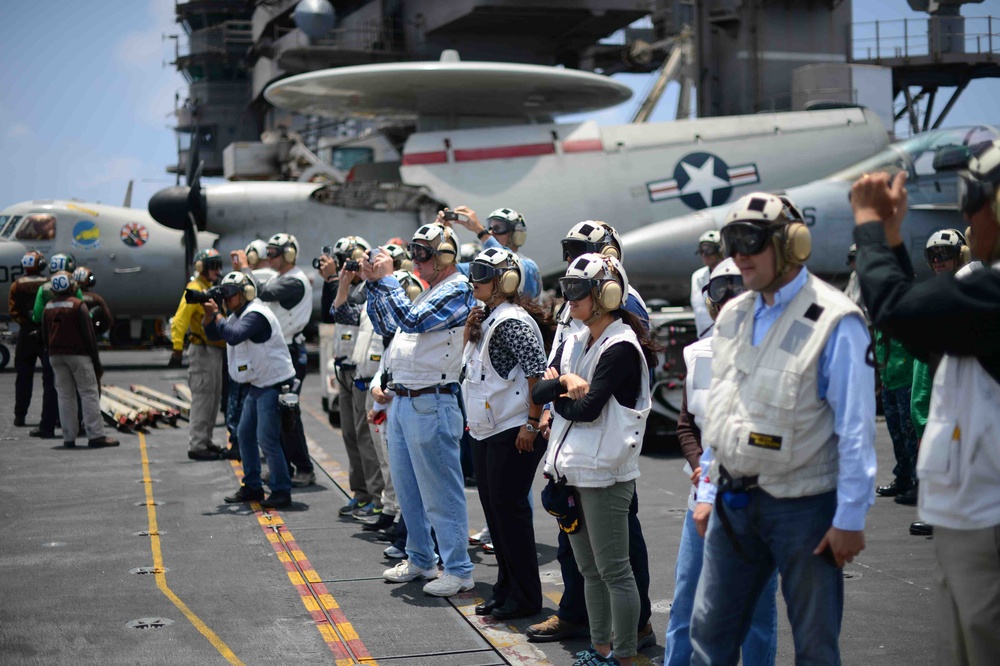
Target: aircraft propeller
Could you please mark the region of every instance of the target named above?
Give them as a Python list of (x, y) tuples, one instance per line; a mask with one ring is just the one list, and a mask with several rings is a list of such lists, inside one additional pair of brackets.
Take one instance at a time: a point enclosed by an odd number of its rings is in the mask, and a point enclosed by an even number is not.
[(186, 185), (166, 188), (157, 192), (150, 198), (148, 209), (151, 216), (163, 225), (184, 232), (185, 261), (187, 270), (191, 270), (197, 248), (197, 230), (205, 231), (207, 218), (204, 191), (200, 183), (205, 161), (200, 159), (200, 129), (196, 126), (192, 135), (192, 148), (188, 156), (185, 178)]

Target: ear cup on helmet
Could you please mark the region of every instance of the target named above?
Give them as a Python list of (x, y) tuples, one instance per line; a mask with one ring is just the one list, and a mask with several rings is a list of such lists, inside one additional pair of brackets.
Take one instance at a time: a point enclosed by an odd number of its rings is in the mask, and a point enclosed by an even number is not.
[(194, 272), (197, 274), (201, 274), (203, 270), (203, 263), (201, 260), (197, 260), (194, 264)]
[(519, 248), (525, 244), (527, 237), (527, 233), (526, 228), (522, 221), (515, 224), (511, 238), (511, 244)]
[(437, 248), (437, 262), (443, 266), (449, 266), (455, 263), (458, 255), (456, 247), (449, 241), (442, 240)]
[(296, 262), (297, 254), (297, 250), (293, 245), (289, 244), (290, 245), (286, 245), (283, 251), (283, 258), (285, 262), (293, 264)]
[(618, 250), (614, 245), (609, 244), (601, 249), (600, 254), (603, 256), (611, 257), (619, 260), (621, 259), (620, 254)]
[(611, 311), (619, 309), (621, 305), (623, 293), (621, 285), (613, 280), (607, 280), (600, 285), (597, 292), (597, 303), (600, 308), (605, 311)]
[(252, 279), (248, 279), (246, 283), (243, 288), (243, 295), (244, 299), (248, 302), (253, 300), (256, 298), (257, 294), (256, 286)]
[(499, 291), (505, 296), (511, 296), (517, 293), (521, 281), (521, 277), (516, 270), (510, 269), (504, 271), (499, 278), (497, 283)]
[(796, 264), (802, 264), (811, 256), (811, 234), (807, 226), (799, 222), (792, 222), (787, 225), (784, 230), (783, 257), (786, 262)]
[(423, 291), (419, 285), (411, 283), (409, 283), (404, 286), (404, 290), (408, 298), (411, 302), (416, 300), (416, 299)]
[(255, 249), (251, 249), (246, 253), (247, 257), (247, 262), (252, 266), (256, 266), (260, 261), (260, 257), (258, 253)]

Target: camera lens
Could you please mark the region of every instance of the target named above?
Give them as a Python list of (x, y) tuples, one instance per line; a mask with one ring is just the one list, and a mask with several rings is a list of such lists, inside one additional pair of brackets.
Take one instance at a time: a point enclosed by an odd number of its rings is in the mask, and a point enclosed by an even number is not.
[(360, 267), (359, 262), (355, 260), (348, 260), (345, 264), (346, 270), (351, 271), (358, 271)]

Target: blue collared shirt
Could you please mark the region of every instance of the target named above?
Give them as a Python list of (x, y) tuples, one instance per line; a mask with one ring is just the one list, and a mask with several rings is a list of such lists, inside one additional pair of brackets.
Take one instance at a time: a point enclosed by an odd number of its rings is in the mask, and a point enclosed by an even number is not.
[[(866, 512), (874, 502), (874, 488), (876, 468), (875, 440), (875, 396), (874, 371), (865, 361), (870, 339), (864, 320), (859, 316), (846, 316), (838, 323), (827, 342), (821, 355), (818, 377), (818, 398), (827, 401), (834, 413), (834, 430), (838, 437), (839, 465), (837, 490), (838, 506), (833, 523), (838, 529), (856, 531), (864, 529)], [(806, 283), (808, 272), (804, 267), (793, 280), (776, 292), (773, 305), (767, 306), (759, 292), (755, 298), (752, 344), (757, 347), (793, 298)]]
[(439, 285), (417, 303), (412, 303), (395, 277), (390, 275), (375, 282), (369, 282), (367, 310), (375, 332), (381, 336), (393, 335), (399, 330), (405, 333), (422, 333), (464, 326), (469, 313), (475, 302), (469, 282), (462, 279), (454, 279)]
[[(523, 295), (531, 299), (537, 299), (541, 292), (541, 283), (540, 272), (537, 266), (536, 262), (520, 253), (516, 253), (522, 264), (525, 274), (525, 283)], [(483, 244), (483, 250), (493, 248), (511, 250), (503, 246), (491, 235), (487, 237)], [(458, 270), (467, 277), (469, 274), (469, 266), (470, 262), (464, 262), (457, 264)]]

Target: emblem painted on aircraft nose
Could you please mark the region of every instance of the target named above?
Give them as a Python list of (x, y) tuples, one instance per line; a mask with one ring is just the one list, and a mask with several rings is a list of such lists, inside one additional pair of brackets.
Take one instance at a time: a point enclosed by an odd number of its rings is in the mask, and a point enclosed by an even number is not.
[(718, 156), (703, 151), (685, 155), (676, 165), (672, 179), (653, 181), (646, 184), (648, 195), (652, 203), (680, 198), (683, 203), (695, 210), (723, 204), (729, 200), (734, 187), (753, 184), (760, 182), (756, 164), (749, 164), (731, 167)]
[(88, 250), (98, 249), (100, 246), (100, 229), (95, 223), (87, 220), (83, 220), (76, 223), (73, 228), (71, 244), (75, 249)]

